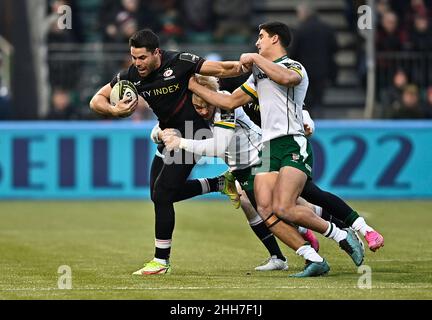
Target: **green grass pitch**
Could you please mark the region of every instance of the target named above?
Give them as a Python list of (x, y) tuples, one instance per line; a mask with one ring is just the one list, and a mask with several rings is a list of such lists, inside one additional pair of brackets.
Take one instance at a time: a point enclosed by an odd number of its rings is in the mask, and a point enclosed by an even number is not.
[[(379, 229), (385, 237), (385, 247), (377, 253), (366, 252), (365, 264), (371, 268), (372, 289), (359, 289), (358, 280), (362, 276), (346, 254), (340, 250), (334, 242), (319, 236), (322, 254), (329, 262), (331, 270), (327, 277), (300, 279), (287, 278), (289, 274), (300, 271), (303, 266), (303, 260), (281, 244), (282, 249), (288, 258), (290, 267), (288, 271), (257, 272), (252, 269), (267, 258), (267, 252), (249, 228), (241, 211), (233, 209), (227, 201), (190, 201), (178, 204), (171, 260), (173, 269), (171, 274), (165, 276), (137, 277), (130, 274), (153, 256), (154, 236), (154, 216), (152, 203), (144, 201), (70, 202), (0, 202), (0, 299), (255, 299), (432, 299), (432, 293), (432, 202), (420, 201), (362, 201), (350, 203), (368, 218), (369, 223)], [(72, 274), (72, 290), (58, 289), (58, 268), (63, 265), (71, 266)]]

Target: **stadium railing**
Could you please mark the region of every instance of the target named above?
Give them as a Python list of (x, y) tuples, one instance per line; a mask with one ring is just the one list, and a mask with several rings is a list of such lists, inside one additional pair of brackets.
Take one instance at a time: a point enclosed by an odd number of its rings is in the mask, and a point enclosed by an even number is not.
[(1, 90), (1, 86), (5, 86), (6, 87), (8, 92), (10, 92), (11, 84), (11, 66), (13, 50), (13, 46), (5, 39), (0, 35), (0, 80), (1, 78), (0, 88)]
[(432, 52), (378, 52), (376, 56), (376, 66), (377, 84), (378, 88), (389, 87), (392, 83), (392, 78), (396, 71), (402, 69), (407, 75), (411, 83), (415, 84), (420, 88), (424, 89), (432, 85)]

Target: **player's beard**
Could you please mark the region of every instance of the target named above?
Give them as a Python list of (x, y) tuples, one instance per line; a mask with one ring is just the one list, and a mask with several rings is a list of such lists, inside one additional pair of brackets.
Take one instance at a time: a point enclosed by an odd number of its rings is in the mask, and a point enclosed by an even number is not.
[(142, 72), (138, 69), (138, 71), (141, 77), (146, 77), (150, 75), (151, 73), (157, 69), (157, 65), (158, 63), (157, 58), (153, 58), (151, 62), (149, 62)]
[(153, 70), (150, 71), (149, 66), (145, 67), (145, 68), (141, 70), (138, 68), (137, 67), (139, 75), (142, 77), (147, 77)]

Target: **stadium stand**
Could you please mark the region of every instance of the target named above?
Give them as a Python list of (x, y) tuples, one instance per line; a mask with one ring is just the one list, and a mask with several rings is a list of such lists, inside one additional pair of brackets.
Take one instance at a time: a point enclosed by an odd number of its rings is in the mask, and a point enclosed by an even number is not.
[[(295, 30), (300, 26), (296, 7), (306, 1), (262, 0), (219, 0), (215, 1), (181, 0), (74, 0), (47, 1), (47, 15), (53, 15), (52, 6), (62, 4), (71, 4), (73, 13), (73, 29), (69, 32), (53, 33), (48, 38), (48, 60), (51, 89), (61, 87), (69, 90), (76, 108), (80, 114), (77, 118), (93, 118), (87, 107), (88, 100), (94, 90), (128, 62), (127, 38), (130, 33), (139, 28), (150, 27), (160, 34), (163, 48), (193, 52), (202, 56), (225, 60), (238, 59), (240, 53), (255, 51), (254, 47), (257, 24), (271, 20), (279, 20), (286, 23)], [(408, 83), (418, 86), (420, 100), (425, 104), (428, 91), (432, 84), (430, 76), (432, 40), (430, 23), (432, 0), (396, 1), (376, 0), (376, 15), (376, 83), (376, 98), (375, 118), (384, 118), (391, 114), (392, 103), (388, 104), (388, 91), (392, 92), (393, 79), (399, 69), (406, 73)], [(321, 21), (332, 28), (337, 39), (336, 66), (336, 77), (326, 89), (318, 118), (363, 118), (366, 99), (366, 71), (365, 42), (357, 27), (357, 7), (366, 1), (321, 0), (311, 1)], [(392, 16), (387, 12), (395, 12), (397, 17), (397, 36), (385, 37), (384, 17)], [(108, 36), (113, 30), (107, 30), (110, 24), (117, 30), (113, 39)], [(135, 2), (141, 9), (136, 12), (133, 8)], [(382, 41), (383, 38), (396, 42)]]

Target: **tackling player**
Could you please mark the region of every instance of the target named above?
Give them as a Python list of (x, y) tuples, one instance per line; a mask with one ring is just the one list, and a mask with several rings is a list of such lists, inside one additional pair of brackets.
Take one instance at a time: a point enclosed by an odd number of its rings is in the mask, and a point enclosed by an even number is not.
[[(254, 100), (259, 101), (262, 123), (264, 149), (263, 154), (263, 163), (255, 179), (255, 194), (260, 214), (276, 223), (281, 220), (290, 221), (321, 233), (326, 236), (335, 240), (352, 258), (356, 265), (360, 265), (364, 259), (360, 244), (351, 230), (341, 230), (333, 224), (313, 216), (313, 212), (308, 208), (296, 205), (296, 200), (303, 190), (306, 183), (310, 182), (312, 165), (312, 156), (310, 144), (304, 136), (302, 117), (301, 111), (308, 84), (307, 74), (301, 64), (288, 58), (286, 48), (289, 44), (291, 39), (290, 32), (287, 26), (278, 22), (274, 22), (261, 25), (257, 46), (260, 54), (245, 54), (241, 56), (242, 69), (252, 70), (253, 74), (243, 86), (239, 88), (230, 96), (219, 94), (200, 86), (191, 79), (190, 89), (211, 104), (227, 110), (231, 110)], [(370, 234), (374, 236), (373, 240), (368, 242), (370, 249), (379, 248), (383, 243), (382, 236), (367, 225), (364, 220), (355, 212), (350, 212), (352, 226), (364, 235)]]
[[(175, 150), (179, 148), (200, 155), (219, 157), (225, 160), (232, 173), (241, 183), (246, 194), (241, 197), (242, 205), (250, 224), (255, 223), (265, 227), (265, 223), (257, 213), (253, 190), (253, 179), (249, 179), (252, 168), (260, 162), (259, 153), (261, 146), (261, 129), (253, 123), (243, 110), (239, 108), (232, 112), (226, 112), (208, 104), (199, 97), (194, 95), (193, 99), (194, 107), (201, 116), (209, 122), (213, 137), (201, 141), (197, 140), (180, 138), (176, 130), (168, 129), (162, 131), (156, 127), (152, 136), (159, 137), (158, 143), (163, 140), (168, 150)], [(329, 271), (329, 266), (319, 255), (316, 251), (318, 247), (318, 242), (311, 231), (305, 229), (307, 244), (297, 230), (290, 225), (285, 223), (279, 224), (269, 224), (268, 228), (282, 241), (307, 261), (308, 270), (295, 275), (293, 277), (306, 277), (323, 275)], [(217, 92), (218, 86), (217, 79), (213, 77), (197, 77), (197, 82)], [(286, 264), (281, 263), (280, 259), (270, 258), (264, 268), (268, 268), (273, 264), (287, 267)], [(303, 205), (314, 207), (303, 200), (301, 200)], [(321, 262), (312, 262), (312, 260), (321, 260)], [(265, 228), (269, 234), (272, 234)]]

